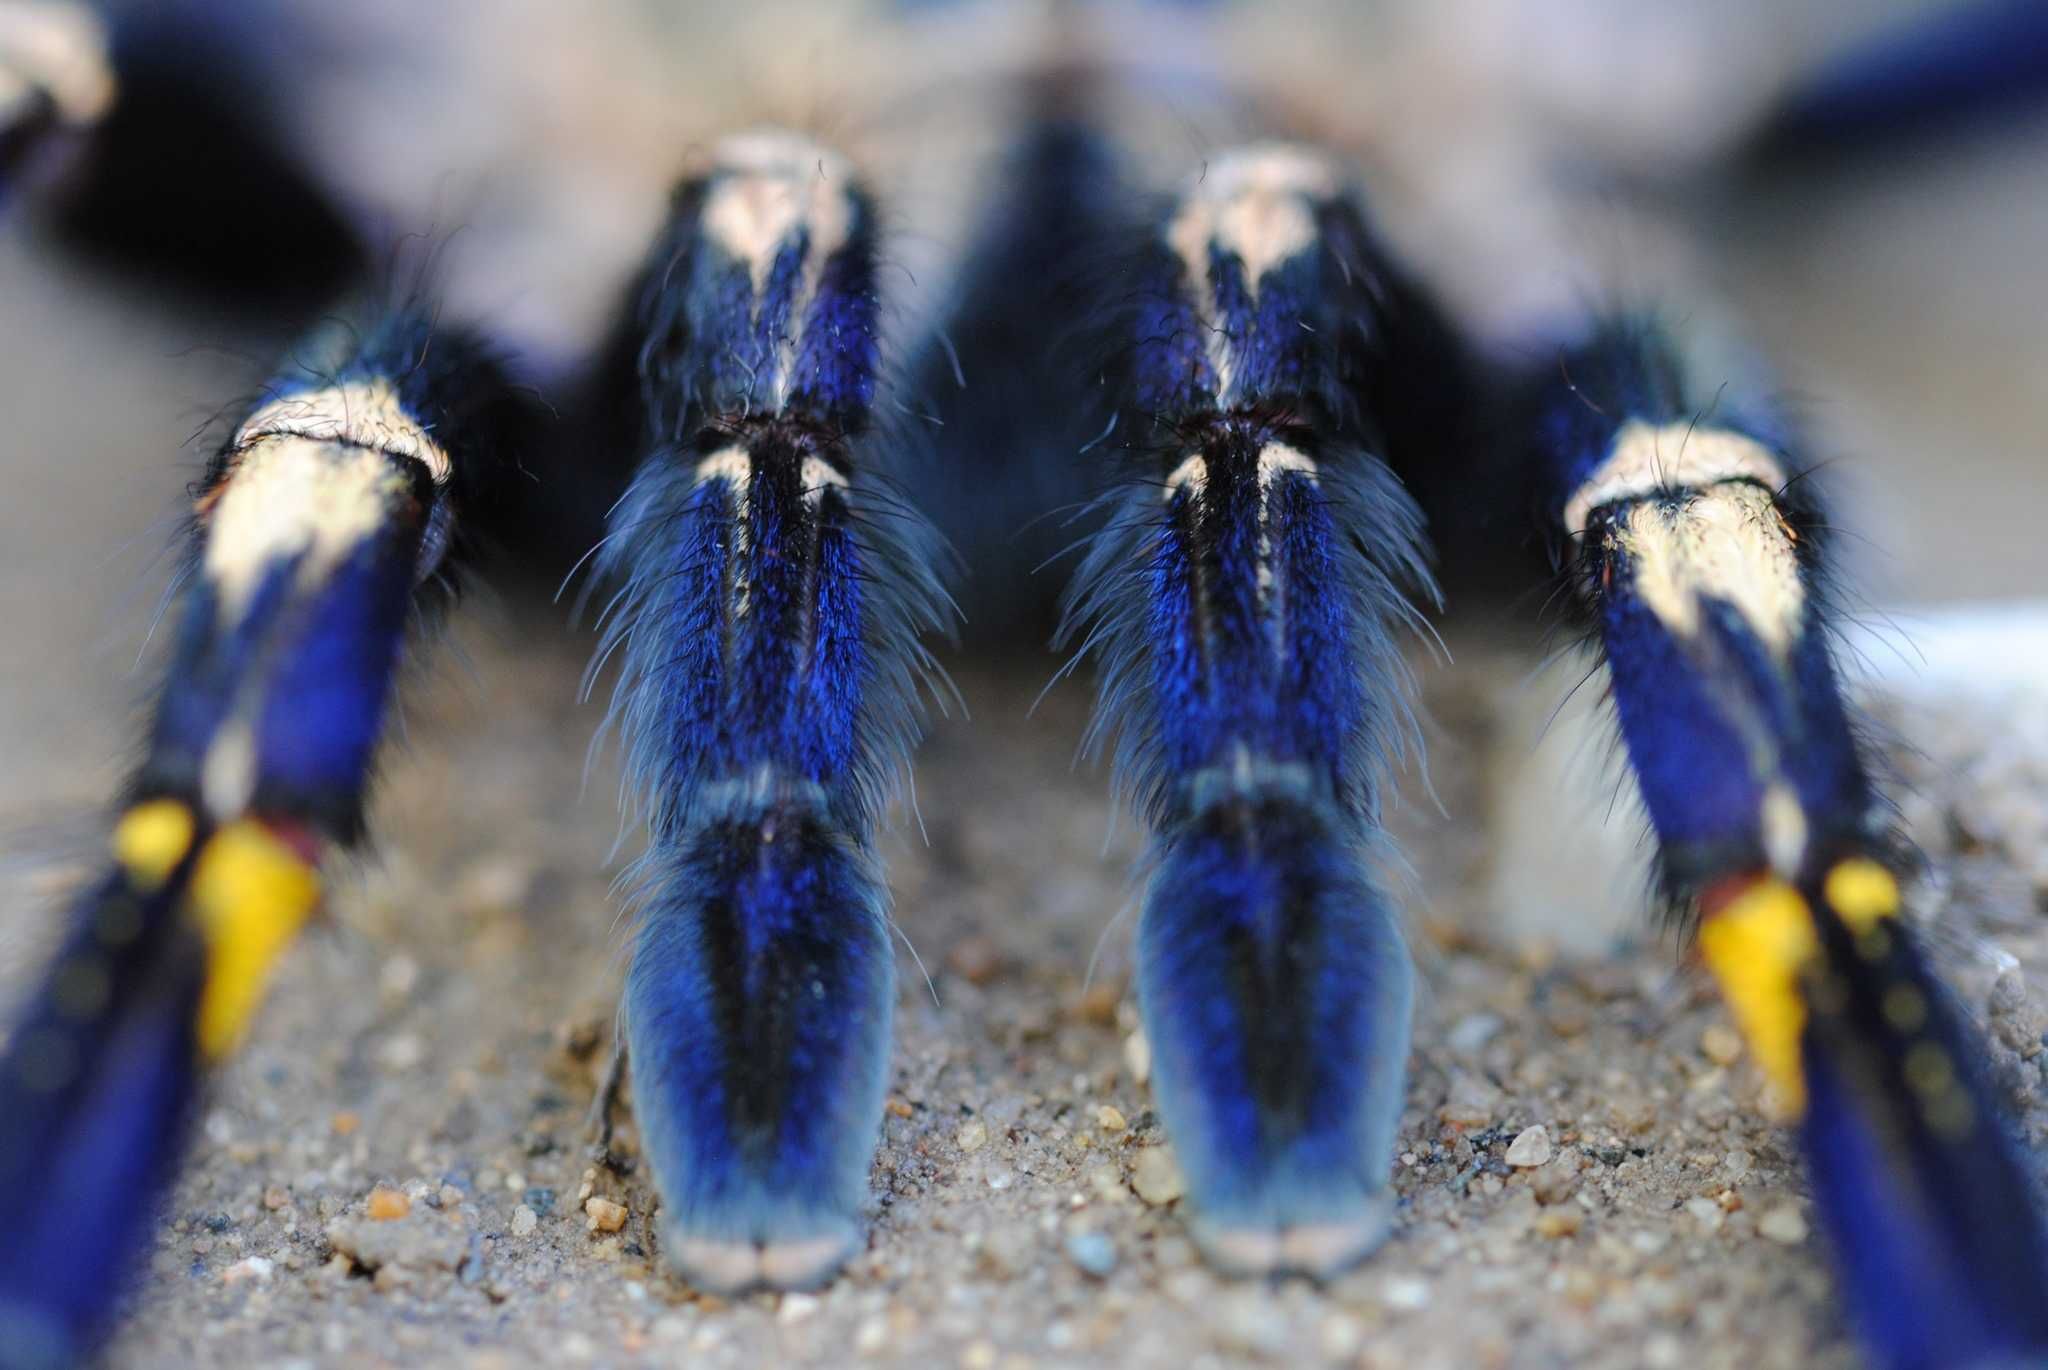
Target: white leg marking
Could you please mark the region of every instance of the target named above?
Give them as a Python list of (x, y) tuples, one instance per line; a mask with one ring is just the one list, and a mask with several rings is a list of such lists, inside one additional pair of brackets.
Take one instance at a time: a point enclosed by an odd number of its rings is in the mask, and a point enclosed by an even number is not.
[(834, 489), (844, 492), (849, 486), (849, 482), (825, 459), (815, 456), (806, 456), (802, 463), (800, 477), (802, 484), (803, 497), (807, 505), (814, 509), (819, 505), (828, 489)]
[(700, 483), (714, 479), (723, 480), (732, 485), (743, 499), (752, 474), (752, 461), (743, 448), (732, 446), (721, 450), (699, 461), (695, 469), (695, 479)]
[(1166, 241), (1180, 259), (1206, 333), (1206, 346), (1220, 396), (1230, 391), (1235, 369), (1232, 340), (1224, 335), (1218, 323), (1210, 259), (1214, 248), (1239, 258), (1246, 288), (1254, 297), (1265, 274), (1311, 248), (1317, 239), (1316, 208), (1338, 196), (1340, 183), (1332, 163), (1315, 151), (1282, 142), (1240, 148), (1211, 163), (1189, 186), (1165, 233)]
[(1567, 502), (1564, 517), (1567, 531), (1574, 539), (1583, 533), (1591, 511), (1609, 503), (1645, 497), (1660, 490), (1703, 488), (1727, 481), (1750, 479), (1774, 492), (1783, 487), (1788, 479), (1781, 463), (1757, 441), (1735, 432), (1676, 423), (1659, 426), (1631, 420), (1616, 433), (1608, 456)]
[(1192, 498), (1199, 498), (1206, 486), (1207, 470), (1205, 459), (1199, 454), (1187, 456), (1167, 477), (1162, 496), (1170, 502), (1179, 491), (1186, 487)]
[(383, 377), (285, 396), (265, 404), (240, 427), (232, 445), (239, 452), (272, 437), (297, 437), (324, 443), (343, 443), (421, 462), (436, 485), (444, 485), (452, 478), (452, 464), (446, 452), (403, 406), (393, 386)]
[(391, 457), (376, 449), (291, 436), (266, 438), (245, 449), (208, 511), (202, 572), (220, 596), (225, 618), (240, 619), (267, 572), (280, 561), (300, 556), (298, 584), (317, 584), (389, 524), (393, 511), (413, 496), (412, 482)]
[(757, 308), (776, 259), (802, 228), (808, 230), (808, 245), (785, 336), (779, 340), (774, 402), (778, 410), (786, 400), (795, 353), (826, 263), (851, 237), (855, 215), (851, 168), (842, 158), (806, 138), (776, 130), (764, 130), (733, 137), (719, 144), (701, 222), (707, 235), (749, 271)]
[(1612, 535), (1632, 564), (1635, 592), (1673, 633), (1690, 638), (1701, 631), (1704, 599), (1714, 598), (1732, 604), (1771, 651), (1783, 656), (1803, 632), (1806, 597), (1793, 540), (1769, 490), (1740, 480), (1686, 492), (1672, 505), (1649, 497), (1629, 508)]
[(1765, 854), (1776, 872), (1787, 879), (1796, 879), (1803, 863), (1809, 835), (1807, 818), (1795, 794), (1781, 779), (1767, 786), (1761, 801), (1759, 825)]
[(201, 763), (200, 791), (203, 804), (216, 821), (230, 821), (244, 814), (253, 796), (257, 775), (257, 752), (253, 729), (247, 718), (238, 716), (224, 723), (214, 737)]

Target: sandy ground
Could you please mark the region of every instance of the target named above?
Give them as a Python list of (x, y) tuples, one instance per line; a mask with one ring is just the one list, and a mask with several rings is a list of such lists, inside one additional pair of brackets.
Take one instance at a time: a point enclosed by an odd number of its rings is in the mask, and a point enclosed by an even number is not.
[[(973, 720), (943, 723), (918, 759), (925, 838), (901, 821), (889, 852), (900, 922), (931, 977), (902, 955), (897, 1054), (867, 1250), (822, 1294), (724, 1301), (698, 1296), (652, 1267), (646, 1176), (590, 1172), (583, 1126), (617, 985), (616, 821), (608, 762), (583, 787), (584, 745), (599, 715), (575, 696), (587, 646), (545, 606), (483, 603), (413, 690), (376, 813), (378, 853), (342, 882), (332, 922), (292, 956), (250, 1049), (226, 1073), (111, 1362), (118, 1366), (331, 1366), (942, 1365), (1797, 1366), (1852, 1365), (1788, 1138), (1758, 1121), (1755, 1084), (1708, 989), (1653, 937), (1610, 955), (1570, 957), (1504, 915), (1518, 885), (1612, 904), (1611, 884), (1556, 860), (1504, 876), (1491, 862), (1512, 826), (1494, 782), (1526, 761), (1513, 727), (1532, 650), (1453, 625), (1454, 667), (1425, 670), (1437, 812), (1414, 783), (1395, 823), (1415, 869), (1400, 881), (1426, 986), (1399, 1151), (1400, 1223), (1385, 1251), (1334, 1285), (1233, 1283), (1206, 1272), (1185, 1236), (1124, 1001), (1127, 871), (1137, 835), (1113, 821), (1102, 776), (1067, 764), (1087, 701), (1079, 684), (1026, 711), (1053, 663), (1040, 655), (961, 669)], [(1846, 492), (1887, 601), (2041, 593), (2048, 279), (2037, 269), (2048, 201), (2036, 140), (1769, 195), (1719, 230), (1730, 285), (1779, 355), (1796, 357), (1831, 443), (1863, 458)], [(159, 518), (178, 484), (164, 459), (240, 371), (193, 341), (226, 337), (260, 355), (273, 343), (90, 282), (11, 232), (0, 238), (0, 479), (0, 823), (9, 841), (0, 973), (18, 984), (95, 809), (116, 783)], [(1936, 920), (2041, 1142), (2039, 978), (2048, 965), (2048, 701), (1879, 699), (1912, 790), (1906, 816), (1937, 859), (1914, 901)], [(591, 1231), (585, 1198), (623, 1205), (619, 1231)]]
[[(112, 1363), (122, 1366), (808, 1364), (1205, 1366), (1257, 1361), (1385, 1366), (1849, 1366), (1790, 1140), (1759, 1121), (1755, 1085), (1708, 987), (1659, 946), (1574, 962), (1481, 928), (1484, 827), (1410, 803), (1397, 824), (1417, 865), (1410, 908), (1427, 988), (1399, 1150), (1400, 1226), (1381, 1255), (1333, 1285), (1233, 1283), (1205, 1271), (1184, 1234), (1123, 1001), (1123, 939), (1102, 929), (1125, 899), (1131, 827), (1104, 846), (1111, 815), (1099, 779), (1066, 764), (1083, 701), (1069, 690), (1028, 722), (1029, 673), (965, 675), (977, 722), (942, 726), (919, 771), (928, 846), (907, 826), (890, 845), (901, 922), (932, 977), (903, 955), (897, 1055), (867, 1251), (820, 1296), (700, 1297), (652, 1267), (646, 1176), (590, 1170), (583, 1119), (607, 1036), (619, 945), (601, 856), (615, 831), (606, 768), (578, 799), (588, 709), (573, 700), (585, 644), (544, 624), (505, 617), (462, 627), (470, 669), (438, 671), (407, 712), (411, 742), (380, 803), (381, 855), (338, 896), (335, 923), (292, 957), (252, 1048), (227, 1072)], [(2036, 888), (2015, 875), (2012, 854), (1990, 848), (1943, 864), (1947, 889), (1921, 892), (1945, 920), (2048, 963)], [(1430, 704), (1448, 732), (1432, 762), (1437, 789), (1452, 815), (1483, 812), (1479, 762), (1496, 687), (1527, 662), (1474, 649), (1476, 663), (1439, 676)], [(1991, 1020), (2036, 1054), (2041, 1023), (2022, 1009)], [(1950, 825), (1978, 791), (1929, 789), (1931, 812)], [(622, 1230), (591, 1231), (585, 1196), (623, 1205)], [(406, 1217), (368, 1218), (378, 1187), (405, 1195)], [(2041, 1056), (2009, 1070), (2039, 1102)], [(1931, 774), (1968, 770), (1968, 754), (1929, 763)]]

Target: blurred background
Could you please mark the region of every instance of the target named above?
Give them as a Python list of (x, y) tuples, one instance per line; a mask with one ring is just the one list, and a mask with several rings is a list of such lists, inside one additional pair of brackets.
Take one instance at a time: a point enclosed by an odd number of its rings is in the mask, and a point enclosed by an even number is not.
[(1128, 67), (1134, 159), (1155, 184), (1170, 184), (1222, 140), (1260, 125), (1296, 125), (1355, 156), (1391, 236), (1480, 336), (1509, 352), (1588, 303), (1633, 295), (1727, 318), (1776, 366), (1832, 468), (1858, 584), (1884, 606), (2039, 595), (2048, 585), (2048, 270), (2048, 111), (1994, 88), (2026, 71), (1971, 69), (1928, 118), (1897, 97), (1860, 125), (1856, 80), (1917, 51), (1932, 69), (1973, 55), (1924, 25), (2005, 10), (2007, 49), (2040, 37), (2035, 8), (1919, 0), (1747, 0), (1639, 5), (1622, 0), (1456, 0), (1427, 4), (759, 4), (744, 15), (639, 0), (292, 3), (288, 0), (155, 0), (110, 8), (119, 57), (137, 73), (116, 146), (88, 147), (53, 190), (15, 196), (0, 237), (0, 545), (9, 549), (0, 602), (0, 752), (12, 777), (0, 815), (106, 794), (140, 624), (152, 613), (180, 487), (204, 455), (185, 441), (272, 359), (364, 255), (374, 270), (410, 234), (445, 236), (449, 308), (493, 325), (544, 387), (571, 378), (608, 319), (676, 174), (720, 131), (769, 119), (794, 121), (865, 153), (890, 206), (914, 305), (943, 300), (996, 175), (1025, 72), (1089, 60)]
[[(891, 218), (905, 338), (958, 294), (1019, 126), (1050, 80), (1084, 85), (1140, 196), (1174, 185), (1226, 141), (1265, 131), (1313, 136), (1355, 160), (1391, 241), (1494, 356), (1519, 357), (1591, 304), (1650, 297), (1745, 336), (1781, 376), (1831, 474), (1848, 573), (1866, 601), (1875, 698), (1930, 693), (1967, 704), (1961, 718), (1914, 705), (1884, 718), (1936, 760), (1916, 775), (1938, 799), (1916, 819), (1942, 850), (1982, 851), (2015, 939), (2038, 938), (2048, 874), (2048, 10), (1979, 0), (1292, 0), (1288, 3), (653, 3), (649, 0), (153, 0), (104, 10), (122, 86), (106, 126), (41, 159), (0, 203), (0, 834), (11, 834), (0, 972), (16, 976), (39, 939), (36, 918), (121, 780), (185, 490), (209, 452), (192, 441), (359, 272), (380, 273), (417, 237), (438, 243), (448, 310), (485, 321), (551, 399), (572, 395), (675, 180), (719, 133), (771, 120), (838, 142), (871, 170)], [(380, 852), (339, 912), (369, 937), (307, 951), (254, 1061), (236, 1070), (180, 1206), (234, 1213), (287, 1172), (307, 1212), (380, 1176), (475, 1164), (532, 1126), (526, 1076), (562, 1075), (551, 1033), (578, 1016), (603, 1024), (611, 997), (610, 770), (583, 788), (583, 747), (600, 714), (574, 697), (588, 641), (549, 600), (559, 550), (511, 548), (512, 574), (468, 609), (410, 707), (382, 809)], [(1056, 663), (1027, 610), (1025, 640), (960, 660), (974, 722), (947, 721), (919, 760), (928, 838), (897, 840), (899, 915), (935, 972), (944, 1007), (906, 997), (906, 1092), (991, 1102), (1050, 1134), (1058, 1088), (1029, 1072), (1034, 1051), (1093, 1081), (1119, 1081), (1115, 1036), (1064, 1038), (1044, 1007), (1077, 998), (1098, 945), (1114, 988), (1130, 831), (1113, 825), (1101, 775), (1067, 768), (1088, 692), (1074, 683), (1027, 712)], [(1502, 940), (1603, 941), (1641, 914), (1629, 821), (1601, 828), (1604, 784), (1577, 806), (1552, 803), (1583, 732), (1532, 751), (1571, 675), (1527, 683), (1540, 649), (1518, 606), (1454, 604), (1445, 629), (1460, 665), (1428, 674), (1438, 794), (1403, 817), (1418, 925), (1481, 923)], [(1527, 1290), (1467, 1317), (1442, 1298), (1399, 1364), (1480, 1364), (1534, 1320), (1548, 1330), (1499, 1364), (1653, 1363), (1641, 1348), (1543, 1321), (1540, 1265)], [(1644, 1315), (1697, 1363), (1822, 1362), (1843, 1353), (1796, 1251), (1741, 1247), (1785, 1302), (1737, 1347), (1688, 1310)], [(148, 1295), (161, 1315), (119, 1350), (127, 1364), (202, 1362), (207, 1256), (169, 1235)], [(1439, 1028), (1510, 1003), (1530, 964), (1425, 936)], [(366, 1344), (391, 1364), (433, 1359), (397, 1332), (332, 1331), (302, 1308), (303, 1330), (230, 1325), (251, 1357), (289, 1346), (314, 1364)], [(1537, 1043), (1563, 1098), (1612, 1093), (1617, 1046), (1594, 1033), (1580, 1057)], [(796, 1332), (759, 1319), (729, 1345), (842, 1355), (854, 1313)], [(489, 1347), (511, 1321), (586, 1336), (575, 1312), (520, 1304), (464, 1314)], [(365, 1146), (278, 1136), (340, 1101), (372, 1122)], [(568, 450), (551, 476), (573, 501), (615, 477), (622, 453)], [(1289, 1293), (1300, 1331), (1402, 1305), (1359, 1288), (1330, 1305)], [(938, 438), (941, 500), (981, 487), (990, 452), (951, 452)], [(605, 1303), (608, 1276), (557, 1254), (536, 1279)], [(1001, 588), (1019, 558), (968, 533), (962, 554)], [(952, 528), (1014, 527), (1037, 512), (998, 496)], [(449, 1076), (469, 1120), (453, 1132), (417, 1084)], [(889, 1143), (918, 1153), (953, 1129), (920, 1113)], [(1162, 1364), (1223, 1312), (1155, 1334)], [(1744, 1274), (1707, 1274), (1697, 1287), (1741, 1310)], [(976, 1189), (945, 1222), (974, 1233), (990, 1193)], [(973, 1339), (932, 1313), (926, 1328), (953, 1358)], [(1452, 1067), (1428, 1058), (1416, 1089), (1441, 1094)], [(512, 1163), (574, 1185), (577, 1161)], [(556, 1363), (542, 1341), (495, 1364)], [(1659, 952), (1614, 973), (1669, 977)], [(1677, 1005), (1674, 1021), (1695, 1036), (1706, 1007)], [(1643, 1061), (1689, 1050), (1653, 1036)], [(1015, 1346), (1040, 1334), (1024, 1301)], [(1960, 841), (1957, 811), (1991, 814)], [(1645, 989), (1640, 1016), (1675, 1009)]]

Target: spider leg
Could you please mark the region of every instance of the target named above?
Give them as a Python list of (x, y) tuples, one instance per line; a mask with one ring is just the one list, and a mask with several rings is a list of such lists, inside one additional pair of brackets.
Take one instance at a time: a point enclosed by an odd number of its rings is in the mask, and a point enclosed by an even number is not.
[(1667, 892), (1698, 915), (1698, 945), (1808, 1159), (1817, 1208), (1835, 1243), (1845, 1296), (1876, 1363), (1893, 1368), (2018, 1362), (2048, 1351), (2048, 1237), (1978, 1061), (1982, 1049), (1932, 971), (1917, 933), (1900, 915), (1899, 860), (1842, 697), (1829, 645), (1827, 533), (1818, 496), (1777, 419), (1745, 393), (1697, 394), (1678, 340), (1651, 321), (1623, 318), (1563, 353), (1534, 387), (1531, 467), (1541, 516), (1606, 666), (1618, 723), (1658, 840)]
[(612, 713), (622, 728), (629, 782), (644, 805), (651, 845), (637, 866), (639, 916), (621, 1007), (637, 1120), (663, 1205), (663, 1255), (691, 1281), (715, 1289), (811, 1286), (830, 1276), (854, 1248), (885, 1096), (894, 992), (893, 951), (872, 831), (919, 722), (918, 686), (933, 670), (917, 638), (948, 619), (924, 522), (880, 483), (870, 431), (879, 367), (875, 207), (842, 159), (800, 137), (769, 131), (722, 142), (707, 174), (684, 185), (645, 275), (641, 364), (650, 450), (612, 518), (601, 568), (624, 585), (600, 647), (624, 661)]
[(0, 205), (5, 203), (15, 182), (24, 176), (34, 180), (53, 145), (75, 140), (76, 135), (95, 126), (112, 104), (116, 84), (108, 59), (106, 33), (92, 8), (60, 0), (0, 0)]
[(1211, 160), (1146, 250), (1133, 320), (1131, 478), (1106, 497), (1106, 522), (1068, 592), (1066, 633), (1098, 644), (1102, 672), (1095, 740), (1115, 733), (1118, 777), (1153, 826), (1152, 871), (1137, 934), (1136, 982), (1154, 1064), (1154, 1096), (1189, 1183), (1194, 1235), (1214, 1263), (1236, 1271), (1334, 1273), (1376, 1247), (1392, 1219), (1389, 1173), (1409, 1045), (1412, 968), (1395, 913), (1370, 876), (1382, 769), (1407, 743), (1406, 675), (1392, 634), (1412, 613), (1403, 592), (1432, 595), (1418, 509), (1373, 452), (1381, 436), (1355, 397), (1383, 342), (1374, 289), (1377, 252), (1338, 172), (1316, 152), (1260, 144)]
[(197, 489), (182, 617), (140, 768), (120, 806), (108, 872), (79, 898), (53, 965), (16, 1024), (0, 1066), (0, 1366), (63, 1366), (83, 1358), (105, 1327), (179, 1160), (182, 1138), (209, 1069), (230, 1055), (249, 1028), (273, 965), (320, 903), (322, 854), (360, 838), (365, 787), (408, 620), (445, 585), (444, 558), (495, 457), (490, 408), (510, 393), (478, 340), (406, 312), (361, 333), (335, 328), (308, 373), (282, 375), (228, 440)]

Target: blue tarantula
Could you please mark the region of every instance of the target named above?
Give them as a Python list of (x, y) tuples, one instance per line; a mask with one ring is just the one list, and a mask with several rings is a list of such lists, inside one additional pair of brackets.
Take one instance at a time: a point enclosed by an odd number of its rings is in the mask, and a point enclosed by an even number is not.
[[(0, 1059), (0, 1366), (52, 1368), (91, 1358), (171, 1178), (208, 1072), (243, 1039), (274, 963), (321, 902), (323, 865), (362, 840), (368, 782), (402, 655), (488, 536), (587, 552), (632, 807), (646, 827), (618, 1038), (661, 1207), (661, 1257), (682, 1280), (714, 1292), (819, 1286), (856, 1251), (889, 1064), (895, 964), (876, 835), (943, 676), (931, 648), (955, 629), (954, 570), (935, 516), (969, 563), (1026, 554), (995, 533), (1058, 510), (1081, 548), (1056, 633), (1099, 678), (1094, 734), (1150, 835), (1134, 964), (1159, 1113), (1187, 1172), (1191, 1235), (1214, 1266), (1239, 1274), (1333, 1276), (1378, 1248), (1395, 1218), (1388, 1173), (1405, 1089), (1414, 976), (1395, 905), (1378, 881), (1385, 772), (1415, 741), (1401, 641), (1440, 605), (1429, 543), (1545, 547), (1560, 595), (1598, 656), (1659, 851), (1661, 880), (1805, 1153), (1849, 1310), (1876, 1365), (2011, 1366), (2048, 1359), (2048, 1236), (1974, 1039), (1900, 910), (1906, 866), (1837, 678), (1828, 519), (1799, 438), (1769, 393), (1688, 318), (1642, 306), (1544, 315), (1539, 347), (1498, 348), (1383, 247), (1352, 167), (1302, 111), (1249, 100), (1220, 118), (1236, 135), (1168, 165), (1152, 126), (1228, 94), (1156, 96), (1177, 51), (1052, 61), (995, 40), (996, 65), (959, 67), (998, 133), (961, 156), (1006, 147), (1006, 197), (986, 223), (906, 192), (827, 139), (771, 126), (699, 145), (624, 303), (596, 328), (535, 326), (529, 312), (460, 309), (459, 255), (321, 329), (232, 421), (193, 496), (176, 630), (140, 765), (119, 803), (105, 874), (85, 890)], [(0, 5), (0, 168), (33, 195), (78, 205), (78, 232), (134, 233), (120, 207), (199, 190), (162, 157), (206, 129), (229, 141), (222, 164), (270, 197), (277, 223), (253, 240), (184, 243), (177, 254), (248, 283), (282, 249), (293, 266), (259, 288), (353, 278), (376, 211), (353, 223), (271, 127), (196, 88), (280, 24), (283, 9), (112, 12), (111, 75), (76, 10)], [(1813, 136), (1948, 99), (1896, 80), (1818, 87), (1786, 126)], [(1004, 19), (981, 8), (902, 4), (905, 64)], [(1179, 34), (1203, 6), (1053, 6)], [(958, 252), (910, 248), (924, 207), (955, 218)], [(2013, 73), (1959, 43), (1973, 98)], [(988, 591), (974, 603), (1030, 628), (1039, 605)], [(59, 142), (82, 144), (86, 170), (48, 185)], [(2024, 14), (1993, 33), (2038, 38)]]

